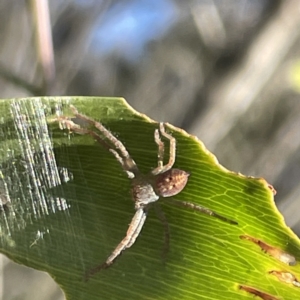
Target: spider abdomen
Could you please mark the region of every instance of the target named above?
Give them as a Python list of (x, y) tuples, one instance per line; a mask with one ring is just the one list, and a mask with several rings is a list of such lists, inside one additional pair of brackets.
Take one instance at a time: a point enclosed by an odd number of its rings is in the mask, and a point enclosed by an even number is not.
[(159, 195), (163, 197), (170, 197), (175, 195), (182, 191), (186, 185), (190, 174), (188, 172), (178, 169), (170, 169), (164, 173), (157, 175), (155, 185), (155, 189), (158, 194)]

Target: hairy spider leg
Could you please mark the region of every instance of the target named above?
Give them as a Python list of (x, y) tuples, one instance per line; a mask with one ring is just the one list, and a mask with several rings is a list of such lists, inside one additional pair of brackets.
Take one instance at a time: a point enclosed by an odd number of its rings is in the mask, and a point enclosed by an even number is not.
[(133, 169), (136, 171), (134, 172), (132, 172), (130, 167), (130, 170), (126, 169), (128, 168), (128, 160), (125, 165), (125, 161), (122, 158), (118, 153), (117, 151), (113, 149), (109, 149), (110, 152), (114, 155), (117, 160), (121, 165), (124, 171), (127, 175), (129, 179), (134, 179), (138, 171), (137, 167)]
[(169, 158), (169, 162), (165, 165), (163, 165), (162, 159), (164, 159), (160, 156), (164, 153), (161, 149), (164, 149), (164, 146), (162, 146), (163, 143), (160, 138), (158, 134), (155, 132), (155, 141), (158, 145), (159, 151), (162, 151), (162, 153), (159, 153), (158, 167), (154, 169), (150, 172), (154, 175), (157, 175), (165, 172), (172, 168), (175, 162), (176, 152), (176, 139), (169, 134), (165, 132), (164, 123), (160, 123), (159, 126), (160, 132), (162, 136), (163, 136), (170, 141), (170, 147), (169, 152), (170, 150)]
[(127, 245), (124, 249), (130, 248), (135, 242), (138, 236), (141, 231), (146, 219), (148, 210), (148, 207), (144, 208), (137, 209), (143, 211), (143, 214), (139, 223), (139, 225), (135, 230), (132, 235), (130, 240)]
[(133, 218), (132, 219), (128, 229), (125, 237), (118, 245), (113, 251), (103, 264), (97, 266), (86, 273), (85, 280), (87, 280), (92, 276), (103, 269), (104, 269), (110, 266), (114, 261), (121, 253), (124, 250), (131, 247), (134, 243), (140, 232), (145, 222), (147, 214), (147, 209), (143, 208), (145, 207), (140, 207), (136, 212)]
[[(81, 135), (89, 135), (102, 145), (102, 146), (108, 150), (111, 148), (109, 144), (104, 141), (101, 137), (94, 132), (84, 128), (81, 128), (80, 125), (74, 123), (70, 118), (61, 116), (57, 118), (60, 124), (60, 125), (64, 125), (68, 130)], [(64, 127), (61, 127), (61, 129), (64, 129)]]
[(156, 143), (158, 147), (158, 168), (162, 168), (163, 166), (164, 150), (164, 144), (161, 140), (160, 138), (159, 131), (157, 128), (154, 133), (155, 144)]
[[(129, 153), (121, 141), (117, 139), (114, 135), (99, 122), (95, 121), (88, 117), (78, 112), (78, 111), (73, 105), (69, 105), (74, 115), (78, 118), (83, 120), (93, 126), (97, 128), (114, 146), (118, 151), (119, 149), (120, 154), (116, 155), (116, 150), (115, 150), (110, 147), (109, 151), (114, 154), (116, 158), (120, 163), (124, 170), (128, 175), (129, 179), (135, 177), (131, 175), (127, 172), (131, 172), (131, 174), (135, 175), (139, 173), (139, 171), (135, 162), (131, 157)], [(97, 141), (99, 141), (98, 138)], [(120, 161), (122, 160), (123, 162)]]
[[(121, 165), (123, 169), (127, 174), (128, 178), (132, 179), (133, 178), (135, 177), (134, 173), (126, 169), (127, 166), (124, 165), (124, 161), (121, 157), (116, 150), (112, 149), (111, 147), (101, 136), (94, 132), (85, 128), (81, 128), (78, 124), (76, 124), (68, 118), (66, 117), (59, 117), (60, 123), (61, 123), (66, 126), (66, 128), (75, 133), (82, 135), (89, 135), (115, 156), (117, 160)], [(76, 117), (80, 118), (80, 115)]]
[(223, 216), (218, 214), (215, 212), (209, 209), (199, 205), (189, 202), (176, 200), (174, 199), (167, 199), (167, 198), (163, 201), (166, 201), (171, 204), (181, 207), (189, 208), (200, 212), (219, 219), (230, 224), (234, 225), (238, 225), (238, 223)]

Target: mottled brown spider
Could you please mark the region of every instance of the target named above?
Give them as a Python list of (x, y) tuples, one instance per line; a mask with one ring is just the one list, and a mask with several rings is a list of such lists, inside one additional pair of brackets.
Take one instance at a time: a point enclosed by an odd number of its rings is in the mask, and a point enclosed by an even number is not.
[[(75, 117), (72, 121), (71, 118), (63, 116), (58, 117), (57, 120), (60, 124), (61, 129), (66, 128), (75, 133), (83, 135), (89, 135), (112, 153), (127, 174), (128, 178), (131, 179), (132, 189), (132, 197), (135, 204), (135, 212), (128, 229), (125, 237), (112, 252), (105, 262), (88, 271), (86, 275), (86, 279), (103, 269), (109, 267), (120, 254), (124, 250), (131, 247), (140, 233), (146, 219), (147, 213), (152, 204), (159, 200), (160, 197), (170, 197), (175, 195), (182, 191), (186, 185), (190, 174), (180, 169), (172, 168), (175, 162), (176, 150), (176, 139), (166, 132), (164, 123), (159, 123), (159, 128), (154, 131), (154, 140), (158, 147), (158, 165), (149, 174), (145, 175), (140, 172), (135, 162), (131, 157), (122, 142), (116, 138), (113, 134), (100, 123), (78, 112), (76, 108), (71, 105), (70, 107)], [(231, 224), (237, 224), (236, 222), (228, 219), (218, 214), (211, 210), (193, 203), (172, 199), (168, 199), (168, 202), (183, 207), (190, 208), (220, 219)], [(164, 165), (163, 161), (164, 153), (164, 144), (160, 137), (163, 137), (170, 142), (168, 163)], [(169, 241), (169, 228), (162, 210), (158, 210), (159, 216), (165, 226), (165, 240)], [(101, 134), (85, 127), (86, 125), (95, 127)], [(83, 124), (84, 128), (74, 122), (76, 119), (78, 123)]]

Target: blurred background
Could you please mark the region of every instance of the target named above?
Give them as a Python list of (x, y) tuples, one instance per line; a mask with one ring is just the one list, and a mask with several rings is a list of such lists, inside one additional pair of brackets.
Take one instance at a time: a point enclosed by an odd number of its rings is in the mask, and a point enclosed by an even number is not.
[[(122, 96), (137, 110), (159, 121), (167, 121), (199, 137), (216, 156), (221, 164), (230, 170), (248, 175), (264, 178), (277, 189), (276, 202), (288, 225), (299, 235), (300, 231), (300, 184), (300, 2), (296, 0), (126, 0), (119, 1), (83, 0), (22, 1), (0, 0), (0, 41), (0, 98), (9, 98), (44, 95)], [(0, 299), (63, 300), (64, 296), (50, 277), (43, 273), (16, 265), (4, 257), (0, 258)]]

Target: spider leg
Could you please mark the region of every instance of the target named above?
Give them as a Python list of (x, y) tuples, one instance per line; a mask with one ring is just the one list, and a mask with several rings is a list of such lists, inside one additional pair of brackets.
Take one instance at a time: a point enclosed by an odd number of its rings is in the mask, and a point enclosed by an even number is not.
[(96, 133), (87, 129), (79, 127), (81, 126), (77, 124), (73, 122), (73, 121), (66, 117), (60, 116), (62, 117), (58, 117), (59, 125), (60, 123), (60, 128), (63, 129), (67, 128), (68, 130), (81, 135), (89, 135), (102, 145), (102, 146), (108, 150), (111, 148), (108, 143), (107, 143)]
[(162, 257), (163, 261), (165, 261), (167, 253), (169, 252), (170, 240), (170, 229), (169, 224), (165, 215), (159, 204), (159, 203), (155, 202), (154, 205), (156, 213), (159, 219), (163, 225), (164, 229), (164, 246), (162, 252)]
[(92, 269), (87, 272), (85, 276), (85, 280), (87, 280), (92, 276), (103, 269), (108, 268), (121, 253), (124, 250), (132, 246), (133, 245), (141, 230), (145, 222), (147, 214), (147, 211), (143, 208), (139, 208), (132, 219), (128, 229), (125, 237), (118, 245), (113, 251), (103, 264), (99, 265)]
[(116, 149), (120, 151), (121, 155), (108, 144), (100, 135), (93, 131), (85, 128), (81, 128), (78, 124), (76, 124), (68, 118), (64, 117), (59, 117), (58, 119), (61, 125), (65, 125), (68, 129), (76, 133), (84, 135), (89, 135), (93, 138), (105, 148), (113, 154), (124, 170), (129, 178), (134, 178), (137, 173), (139, 172), (137, 167), (134, 161), (130, 156), (124, 145), (108, 130), (99, 122), (97, 122), (82, 114), (80, 114), (74, 106), (70, 105), (72, 111), (76, 118), (80, 119), (89, 124), (94, 126), (114, 145)]
[[(109, 144), (104, 141), (98, 134), (90, 130), (83, 128), (76, 124), (72, 121), (67, 118), (63, 117), (60, 117), (60, 125), (63, 125), (69, 130), (78, 134), (85, 135), (89, 135), (93, 138), (105, 148), (114, 155), (117, 160), (121, 165), (124, 170), (127, 174), (128, 178), (132, 179), (133, 177), (134, 179), (134, 173), (128, 170), (127, 171), (127, 166), (123, 165), (125, 164), (123, 160), (118, 153), (118, 152), (111, 148)], [(62, 127), (63, 130), (63, 126)]]
[(114, 155), (117, 160), (121, 165), (124, 171), (126, 172), (129, 179), (133, 179), (134, 178), (136, 173), (134, 173), (131, 171), (128, 170), (132, 168), (127, 168), (127, 166), (124, 161), (121, 157), (116, 150), (112, 149), (109, 149), (110, 152)]
[(147, 214), (147, 210), (143, 209), (142, 209), (144, 213), (145, 214), (143, 214), (138, 226), (135, 230), (131, 238), (126, 247), (126, 249), (131, 247), (135, 242), (145, 222)]
[(73, 105), (69, 105), (73, 113), (76, 117), (81, 119), (93, 126), (95, 126), (120, 152), (121, 153), (121, 157), (126, 160), (130, 160), (131, 158), (127, 150), (121, 141), (117, 139), (114, 135), (99, 122), (97, 122), (86, 116), (78, 112), (78, 111)]
[(165, 198), (164, 201), (166, 201), (170, 203), (171, 204), (181, 207), (189, 208), (200, 212), (214, 217), (219, 219), (230, 224), (234, 225), (238, 225), (238, 222), (229, 219), (221, 215), (220, 215), (213, 211), (209, 209), (204, 207), (190, 202), (182, 201), (177, 201), (179, 200)]
[(153, 170), (152, 169), (152, 174), (155, 175), (166, 172), (167, 171), (172, 168), (175, 162), (176, 152), (176, 139), (169, 134), (165, 131), (164, 123), (160, 123), (159, 125), (159, 129), (162, 136), (163, 136), (170, 141), (170, 147), (169, 152), (170, 150), (169, 157), (169, 162), (165, 165), (163, 165), (161, 155), (164, 155), (162, 150), (164, 147), (160, 145), (163, 144), (161, 140), (158, 135), (158, 131), (155, 132), (155, 141), (158, 145), (159, 149), (159, 153), (158, 157), (159, 157), (158, 163), (158, 167)]
[(155, 141), (158, 146), (158, 168), (162, 168), (163, 166), (164, 150), (164, 144), (161, 139), (159, 135), (159, 131), (157, 128), (154, 133), (154, 137)]

